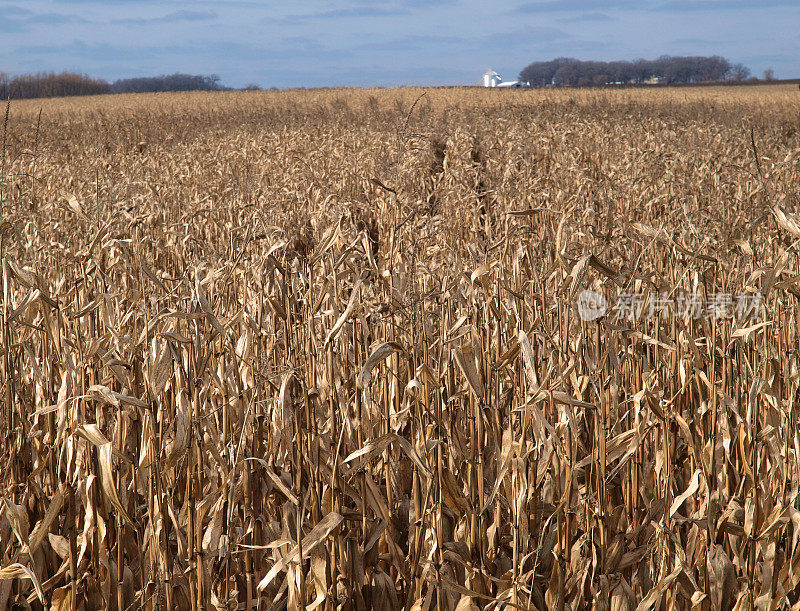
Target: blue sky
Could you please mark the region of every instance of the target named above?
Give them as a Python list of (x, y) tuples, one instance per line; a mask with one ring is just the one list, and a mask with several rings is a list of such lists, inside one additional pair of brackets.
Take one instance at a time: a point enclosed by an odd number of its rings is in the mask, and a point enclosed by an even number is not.
[(495, 0), (491, 3), (472, 0), (353, 0), (289, 2), (234, 0), (178, 0), (155, 2), (144, 0), (0, 0), (0, 70), (11, 73), (51, 70), (79, 71), (108, 79), (178, 72), (219, 74), (226, 85), (243, 86), (249, 83), (280, 87), (362, 85), (438, 85), (475, 84), (489, 67), (512, 80), (527, 63), (563, 56), (600, 60), (652, 58), (662, 55), (721, 55), (748, 65), (756, 76), (771, 66), (779, 78), (800, 77), (800, 0)]

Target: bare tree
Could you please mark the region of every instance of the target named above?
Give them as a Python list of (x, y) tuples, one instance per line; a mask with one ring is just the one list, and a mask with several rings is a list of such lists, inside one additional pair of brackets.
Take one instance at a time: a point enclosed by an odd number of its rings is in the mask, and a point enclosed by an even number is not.
[(742, 81), (746, 79), (750, 76), (750, 70), (743, 63), (738, 63), (731, 66), (729, 73), (729, 78), (736, 81)]

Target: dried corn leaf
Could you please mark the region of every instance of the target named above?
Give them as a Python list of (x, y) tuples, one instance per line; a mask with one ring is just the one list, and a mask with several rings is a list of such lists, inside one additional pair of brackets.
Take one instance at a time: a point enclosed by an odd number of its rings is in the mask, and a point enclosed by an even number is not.
[(119, 498), (114, 480), (112, 468), (112, 460), (113, 450), (111, 442), (99, 446), (99, 454), (98, 458), (101, 469), (101, 484), (106, 497), (116, 509), (122, 518), (127, 522), (136, 530), (136, 525), (123, 506)]
[(29, 579), (33, 584), (37, 595), (41, 603), (45, 604), (44, 593), (41, 584), (38, 578), (32, 570), (20, 563), (14, 563), (1, 569), (0, 570), (0, 580), (17, 579)]
[(285, 556), (275, 564), (258, 584), (258, 590), (262, 591), (267, 588), (277, 575), (288, 568), (290, 563), (305, 560), (312, 551), (321, 543), (340, 525), (344, 518), (339, 514), (335, 512), (329, 512), (311, 531), (308, 535), (304, 536), (301, 542), (302, 552), (302, 558), (299, 557), (299, 548), (296, 546)]
[(357, 380), (358, 386), (365, 389), (370, 383), (372, 379), (372, 371), (376, 365), (385, 359), (394, 352), (404, 352), (403, 346), (395, 342), (384, 342), (377, 346), (370, 355), (362, 368)]

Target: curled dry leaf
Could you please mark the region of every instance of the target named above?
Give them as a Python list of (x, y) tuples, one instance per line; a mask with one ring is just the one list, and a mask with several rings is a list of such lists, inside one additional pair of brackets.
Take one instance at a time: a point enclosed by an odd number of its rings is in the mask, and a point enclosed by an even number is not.
[(373, 350), (362, 368), (357, 380), (359, 387), (366, 388), (370, 383), (372, 379), (372, 372), (375, 366), (395, 352), (404, 352), (403, 346), (396, 342), (385, 342), (380, 344)]
[(33, 583), (37, 596), (42, 604), (45, 604), (44, 592), (38, 578), (32, 570), (20, 563), (14, 563), (0, 569), (0, 580), (15, 579), (29, 579)]
[(362, 282), (359, 278), (353, 287), (350, 298), (344, 311), (337, 320), (327, 335), (323, 345), (323, 349), (327, 347), (336, 337), (352, 314), (358, 304)]

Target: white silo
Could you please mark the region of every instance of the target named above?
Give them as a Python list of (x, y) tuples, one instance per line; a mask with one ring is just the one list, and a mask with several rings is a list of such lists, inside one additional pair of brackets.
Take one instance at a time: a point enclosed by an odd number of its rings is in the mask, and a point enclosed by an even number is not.
[(499, 85), (502, 79), (499, 74), (490, 69), (484, 74), (483, 81), (483, 87), (495, 87)]

